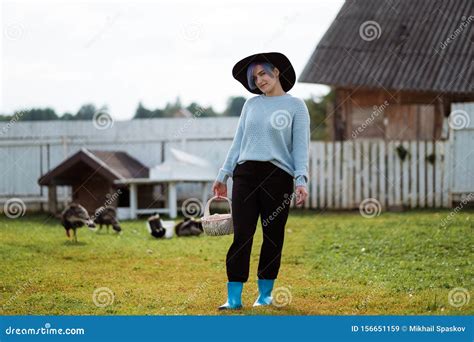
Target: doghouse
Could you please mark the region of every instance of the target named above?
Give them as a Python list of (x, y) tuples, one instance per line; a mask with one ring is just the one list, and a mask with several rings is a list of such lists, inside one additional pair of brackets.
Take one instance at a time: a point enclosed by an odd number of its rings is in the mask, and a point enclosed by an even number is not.
[[(129, 191), (127, 186), (116, 182), (123, 179), (138, 178), (148, 178), (150, 169), (124, 151), (99, 151), (82, 148), (42, 176), (38, 181), (40, 185), (48, 187), (48, 207), (50, 212), (54, 214), (58, 211), (56, 186), (66, 185), (72, 187), (72, 200), (84, 206), (89, 213), (93, 214), (96, 208), (106, 205), (113, 207), (129, 207)], [(153, 198), (153, 186), (141, 188), (138, 197), (139, 206), (146, 206), (155, 202)]]

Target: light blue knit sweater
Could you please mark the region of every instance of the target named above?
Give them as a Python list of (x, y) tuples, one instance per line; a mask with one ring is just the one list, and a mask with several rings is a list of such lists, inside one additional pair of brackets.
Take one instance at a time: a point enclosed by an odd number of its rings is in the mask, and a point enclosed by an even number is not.
[(244, 103), (237, 130), (225, 161), (217, 176), (217, 181), (226, 183), (228, 177), (232, 177), (233, 171), (237, 163), (241, 164), (248, 160), (261, 161), (269, 161), (287, 172), (295, 178), (295, 186), (307, 186), (308, 180), (310, 129), (310, 120), (308, 110), (304, 101), (289, 94), (278, 96), (266, 96), (262, 94), (249, 99)]

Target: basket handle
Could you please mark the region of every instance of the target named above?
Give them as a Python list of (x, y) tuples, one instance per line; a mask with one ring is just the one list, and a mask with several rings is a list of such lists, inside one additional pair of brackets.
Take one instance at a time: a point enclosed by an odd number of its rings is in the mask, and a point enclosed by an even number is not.
[(210, 214), (210, 209), (209, 211), (210, 205), (210, 203), (214, 200), (218, 198), (224, 198), (229, 204), (230, 212), (232, 215), (232, 207), (230, 199), (226, 197), (218, 196), (214, 196), (207, 201), (204, 212), (204, 216), (209, 216)]

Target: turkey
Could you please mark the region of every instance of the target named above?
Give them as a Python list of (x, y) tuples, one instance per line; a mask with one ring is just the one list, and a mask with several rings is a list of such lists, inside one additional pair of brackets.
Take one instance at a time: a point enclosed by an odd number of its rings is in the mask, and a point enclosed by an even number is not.
[(71, 238), (70, 230), (74, 230), (73, 231), (72, 241), (77, 242), (77, 234), (76, 230), (84, 225), (90, 228), (95, 228), (95, 224), (90, 217), (86, 209), (82, 206), (76, 203), (72, 203), (65, 208), (61, 215), (61, 222), (66, 231), (68, 238)]
[(95, 216), (94, 222), (99, 225), (99, 232), (104, 224), (107, 228), (107, 234), (109, 231), (109, 226), (112, 226), (113, 230), (118, 233), (120, 233), (122, 229), (121, 228), (117, 219), (117, 214), (115, 208), (111, 207), (107, 207), (101, 206), (95, 212), (94, 218)]
[(177, 224), (175, 230), (177, 236), (198, 236), (202, 234), (203, 233), (202, 222), (198, 221), (193, 218), (185, 218), (185, 220), (184, 221)]

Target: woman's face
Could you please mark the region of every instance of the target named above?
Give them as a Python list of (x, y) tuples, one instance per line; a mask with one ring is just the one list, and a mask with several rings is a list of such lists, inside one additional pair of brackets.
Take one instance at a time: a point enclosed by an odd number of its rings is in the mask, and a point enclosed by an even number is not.
[(272, 91), (279, 80), (278, 77), (279, 71), (275, 68), (272, 75), (268, 75), (265, 70), (260, 64), (256, 65), (253, 71), (253, 74), (256, 86), (264, 93), (268, 93)]

